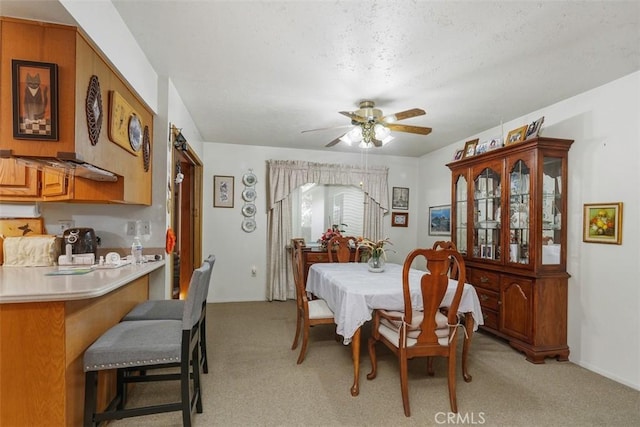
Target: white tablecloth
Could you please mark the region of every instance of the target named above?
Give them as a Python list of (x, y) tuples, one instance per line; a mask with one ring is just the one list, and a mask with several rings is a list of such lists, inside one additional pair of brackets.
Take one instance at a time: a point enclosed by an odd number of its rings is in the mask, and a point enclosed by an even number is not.
[[(402, 287), (402, 265), (387, 263), (383, 273), (373, 273), (369, 271), (367, 263), (316, 263), (311, 266), (306, 283), (306, 290), (325, 300), (334, 313), (337, 326), (337, 333), (345, 337), (345, 342), (349, 341), (359, 327), (372, 318), (373, 309), (404, 310)], [(476, 292), (472, 285), (466, 282), (458, 311), (462, 313), (472, 312), (474, 320), (474, 331), (480, 325), (484, 324), (480, 303)], [(415, 309), (422, 310), (422, 299), (419, 285), (420, 277), (426, 272), (412, 268), (409, 280)], [(448, 306), (453, 298), (457, 281), (450, 280), (449, 287), (442, 303), (442, 307)]]

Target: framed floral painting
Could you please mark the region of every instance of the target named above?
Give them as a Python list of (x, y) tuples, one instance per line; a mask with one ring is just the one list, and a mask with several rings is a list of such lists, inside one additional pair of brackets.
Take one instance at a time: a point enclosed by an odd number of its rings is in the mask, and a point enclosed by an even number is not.
[(583, 242), (596, 243), (621, 244), (622, 236), (622, 202), (614, 203), (598, 203), (584, 204), (583, 229)]

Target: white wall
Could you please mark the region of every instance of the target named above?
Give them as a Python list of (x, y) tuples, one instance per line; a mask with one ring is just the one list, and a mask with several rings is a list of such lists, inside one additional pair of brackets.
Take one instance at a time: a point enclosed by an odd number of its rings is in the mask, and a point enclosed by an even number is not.
[[(570, 360), (588, 369), (640, 390), (640, 287), (637, 282), (640, 275), (640, 231), (638, 222), (640, 193), (640, 71), (577, 96), (539, 110), (505, 124), (503, 133), (544, 116), (543, 135), (574, 140), (569, 156), (569, 178), (568, 221), (563, 225), (568, 227), (568, 270), (569, 274), (568, 343), (571, 351)], [(582, 221), (583, 203), (623, 202), (623, 230), (622, 245), (583, 243), (582, 238)], [(419, 165), (421, 184), (419, 200), (422, 209), (428, 205), (449, 203), (450, 172), (444, 164), (450, 161), (456, 148), (463, 148), (464, 140), (421, 158)], [(480, 134), (469, 136), (466, 141), (477, 137), (482, 141), (502, 133), (498, 126)], [(421, 239), (419, 245), (430, 245), (433, 239)], [(426, 229), (426, 222), (420, 225), (420, 229)]]
[[(266, 161), (271, 159), (284, 160), (300, 160), (361, 165), (360, 153), (348, 154), (325, 151), (300, 150), (215, 143), (206, 143), (202, 160), (204, 164), (203, 253), (214, 253), (217, 257), (214, 281), (210, 291), (209, 300), (215, 302), (266, 300), (266, 230), (267, 226), (266, 197)], [(401, 157), (369, 155), (368, 165), (383, 165), (389, 167), (389, 186), (410, 187), (409, 224), (407, 228), (390, 226), (390, 214), (385, 217), (385, 232), (394, 244), (395, 253), (389, 253), (389, 260), (399, 262), (416, 246), (417, 222), (417, 159)], [(258, 196), (255, 202), (258, 210), (256, 217), (257, 229), (251, 233), (245, 233), (241, 228), (242, 218), (242, 177), (251, 168), (258, 178), (256, 189)], [(212, 208), (213, 175), (235, 176), (234, 208)], [(251, 277), (252, 265), (257, 267), (257, 277)]]

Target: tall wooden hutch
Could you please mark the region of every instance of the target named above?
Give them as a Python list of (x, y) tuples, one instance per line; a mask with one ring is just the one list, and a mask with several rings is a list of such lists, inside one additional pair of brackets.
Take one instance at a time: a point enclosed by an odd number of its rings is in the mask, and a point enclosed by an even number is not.
[(515, 348), (525, 353), (528, 361), (543, 364), (545, 357), (555, 357), (559, 360), (568, 360), (569, 350), (567, 343), (567, 293), (569, 275), (566, 271), (567, 237), (567, 183), (568, 153), (573, 140), (539, 137), (453, 162), (446, 165), (452, 170), (452, 239), (465, 259), (467, 270), (467, 281), (474, 285), (480, 299), (484, 316), (483, 329), (507, 340)]

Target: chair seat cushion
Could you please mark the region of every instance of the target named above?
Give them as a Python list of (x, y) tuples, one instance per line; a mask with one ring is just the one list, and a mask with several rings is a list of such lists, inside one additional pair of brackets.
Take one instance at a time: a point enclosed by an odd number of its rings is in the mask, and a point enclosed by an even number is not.
[(184, 306), (185, 300), (168, 299), (170, 300), (149, 300), (140, 303), (136, 306), (122, 319), (123, 321), (144, 320), (182, 320), (183, 316)]
[[(397, 346), (399, 342), (400, 328), (402, 325), (402, 321), (391, 321), (385, 318), (381, 318), (379, 329), (379, 333)], [(440, 345), (447, 346), (449, 333), (448, 322), (447, 316), (438, 311), (436, 314), (436, 323), (437, 327), (435, 332)], [(421, 311), (413, 313), (412, 320), (410, 327), (415, 329), (408, 331), (407, 336), (407, 347), (415, 345), (421, 332), (419, 328), (425, 314)], [(386, 314), (396, 317), (402, 317), (405, 313), (397, 311), (385, 311)]]
[(308, 301), (309, 313), (309, 319), (329, 318), (333, 318), (334, 314), (327, 304), (325, 300), (321, 299), (317, 299)]
[(85, 372), (127, 367), (180, 362), (181, 357), (182, 321), (174, 320), (152, 320), (150, 321), (127, 321), (118, 323), (108, 330), (93, 343), (84, 353), (83, 367)]

